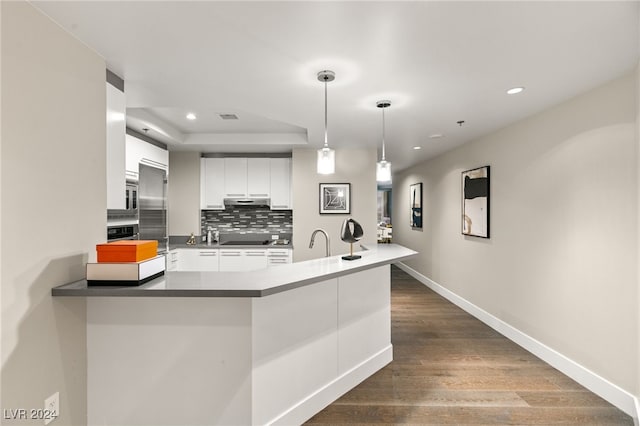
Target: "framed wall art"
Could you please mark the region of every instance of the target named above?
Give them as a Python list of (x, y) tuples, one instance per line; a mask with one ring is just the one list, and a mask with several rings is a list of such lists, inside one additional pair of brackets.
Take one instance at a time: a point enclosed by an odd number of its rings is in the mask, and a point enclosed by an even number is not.
[(422, 228), (423, 224), (422, 204), (422, 183), (418, 183), (410, 185), (410, 224), (412, 228)]
[(319, 188), (319, 214), (350, 214), (350, 183), (320, 183)]
[(462, 234), (484, 238), (490, 238), (490, 221), (489, 211), (490, 203), (490, 166), (482, 167), (462, 172)]

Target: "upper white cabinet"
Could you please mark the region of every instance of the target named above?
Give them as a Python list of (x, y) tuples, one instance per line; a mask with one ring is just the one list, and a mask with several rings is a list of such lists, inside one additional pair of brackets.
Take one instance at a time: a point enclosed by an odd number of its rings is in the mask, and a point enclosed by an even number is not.
[(138, 179), (139, 165), (140, 163), (168, 171), (169, 156), (168, 151), (152, 144), (127, 134), (126, 137), (126, 177), (136, 180)]
[(201, 158), (201, 167), (200, 171), (201, 179), (201, 209), (206, 210), (217, 210), (224, 209), (224, 205), (223, 200), (225, 196), (225, 158)]
[(271, 209), (275, 210), (282, 209), (292, 209), (291, 184), (291, 158), (269, 158), (270, 174), (270, 195)]
[(292, 209), (291, 184), (291, 158), (253, 158), (227, 157), (225, 158), (202, 158), (200, 175), (201, 179), (201, 209), (224, 209), (223, 198), (243, 197), (252, 198), (271, 198), (271, 209)]
[(107, 173), (107, 209), (125, 209), (125, 187), (126, 183), (125, 178), (125, 96), (123, 92), (106, 82), (106, 143), (107, 155), (106, 159)]
[(270, 195), (270, 158), (247, 158), (247, 192), (249, 197), (261, 197), (268, 198)]
[(247, 158), (240, 158), (230, 157), (228, 158), (224, 158), (225, 172), (225, 181), (224, 185), (226, 197), (248, 197), (247, 186), (247, 169), (248, 165)]

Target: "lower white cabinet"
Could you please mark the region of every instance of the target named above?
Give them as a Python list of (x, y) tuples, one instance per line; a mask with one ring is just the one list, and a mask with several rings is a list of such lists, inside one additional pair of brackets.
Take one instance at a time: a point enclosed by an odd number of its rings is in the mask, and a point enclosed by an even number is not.
[(219, 256), (219, 249), (179, 249), (178, 262), (177, 271), (219, 271), (219, 266), (218, 258)]
[(220, 249), (219, 271), (249, 271), (263, 269), (268, 266), (267, 259), (267, 249)]
[(263, 269), (267, 268), (268, 265), (267, 260), (267, 250), (263, 249), (245, 249), (244, 252), (243, 267), (241, 270), (245, 271), (249, 271)]
[(221, 249), (219, 259), (219, 271), (238, 271), (242, 269), (243, 250), (239, 249)]
[(168, 251), (166, 258), (166, 270), (170, 271), (174, 271), (178, 270), (179, 264), (179, 249), (175, 249), (173, 250)]
[(267, 260), (268, 266), (271, 266), (281, 264), (285, 264), (292, 263), (292, 250), (287, 248), (288, 249), (268, 249)]
[(292, 251), (290, 248), (278, 249), (236, 249), (228, 248), (222, 249), (184, 248), (180, 248), (169, 251), (167, 258), (167, 271), (250, 271), (264, 269), (270, 266), (292, 262)]

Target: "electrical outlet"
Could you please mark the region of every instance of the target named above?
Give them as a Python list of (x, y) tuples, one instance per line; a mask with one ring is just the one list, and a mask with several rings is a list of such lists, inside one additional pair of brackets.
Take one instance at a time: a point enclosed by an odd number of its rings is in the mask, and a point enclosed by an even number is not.
[(271, 235), (272, 240), (276, 240), (279, 239), (279, 235), (277, 234), (275, 235)]
[(45, 400), (44, 405), (44, 424), (47, 425), (56, 419), (59, 415), (59, 393), (58, 391)]

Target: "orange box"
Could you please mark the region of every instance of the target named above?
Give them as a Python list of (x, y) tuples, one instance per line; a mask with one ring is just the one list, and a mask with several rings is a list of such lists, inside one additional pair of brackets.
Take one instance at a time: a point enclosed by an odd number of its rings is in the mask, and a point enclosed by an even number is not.
[(108, 243), (100, 244), (96, 245), (97, 255), (97, 260), (99, 263), (116, 262), (139, 262), (157, 256), (158, 241), (154, 240), (124, 240)]

